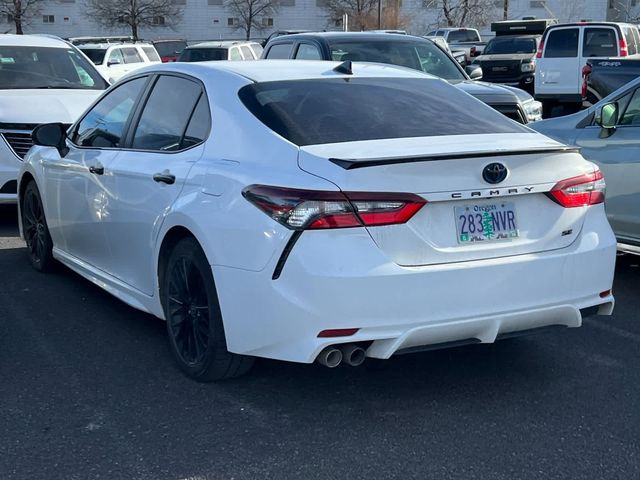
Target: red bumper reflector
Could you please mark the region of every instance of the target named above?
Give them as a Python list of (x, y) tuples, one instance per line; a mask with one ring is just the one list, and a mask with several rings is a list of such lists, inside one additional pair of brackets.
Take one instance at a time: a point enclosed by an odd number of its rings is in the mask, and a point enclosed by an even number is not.
[(324, 330), (319, 333), (317, 337), (321, 338), (338, 337), (351, 336), (358, 332), (360, 328), (351, 328), (347, 329), (334, 329)]
[(598, 295), (602, 298), (605, 298), (611, 295), (612, 294), (612, 290), (607, 290), (602, 292)]

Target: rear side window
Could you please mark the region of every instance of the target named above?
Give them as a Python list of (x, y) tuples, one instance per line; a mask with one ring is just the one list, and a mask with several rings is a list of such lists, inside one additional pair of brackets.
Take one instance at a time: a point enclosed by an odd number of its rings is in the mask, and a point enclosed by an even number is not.
[(143, 46), (142, 49), (150, 61), (154, 62), (157, 61), (161, 61), (161, 59), (157, 52), (155, 48), (150, 46)]
[(229, 60), (238, 61), (239, 61), (243, 60), (242, 56), (240, 53), (239, 49), (237, 47), (233, 47), (229, 49)]
[(268, 59), (288, 59), (290, 55), (292, 47), (292, 43), (288, 43), (284, 44), (280, 44), (274, 45), (268, 50), (266, 57)]
[(254, 58), (252, 50), (247, 46), (240, 46), (241, 49), (245, 60), (253, 60)]
[(618, 56), (618, 48), (615, 29), (611, 28), (600, 28), (588, 27), (590, 28), (585, 28), (583, 40), (583, 57), (601, 57)]
[(187, 148), (193, 146), (206, 140), (210, 130), (211, 120), (209, 106), (206, 96), (202, 94), (195, 109), (185, 133), (182, 145), (183, 148)]
[(344, 79), (301, 80), (258, 83), (243, 87), (239, 93), (240, 100), (261, 122), (278, 134), (299, 146), (380, 139), (453, 135), (500, 133), (525, 133), (530, 131), (456, 88), (440, 80), (425, 78), (348, 78)]
[(296, 53), (295, 59), (318, 60), (322, 60), (321, 54), (316, 46), (309, 44), (300, 44)]
[(544, 58), (564, 58), (577, 57), (578, 53), (579, 28), (567, 28), (565, 29), (554, 29), (550, 31), (545, 43)]
[(638, 48), (637, 39), (634, 33), (634, 28), (624, 27), (623, 32), (627, 44), (628, 50), (628, 55), (634, 55), (638, 53)]
[(197, 83), (183, 78), (165, 75), (160, 77), (156, 83), (147, 101), (135, 131), (132, 147), (136, 149), (159, 151), (173, 151), (180, 150), (185, 130), (202, 92), (201, 88)]
[(136, 48), (132, 47), (127, 48), (122, 48), (122, 51), (124, 58), (126, 64), (139, 63), (144, 62)]

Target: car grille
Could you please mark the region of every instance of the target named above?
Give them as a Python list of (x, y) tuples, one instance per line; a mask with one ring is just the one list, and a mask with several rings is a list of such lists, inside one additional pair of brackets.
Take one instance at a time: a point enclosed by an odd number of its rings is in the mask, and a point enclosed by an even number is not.
[(33, 144), (31, 134), (36, 125), (34, 124), (0, 124), (0, 134), (13, 151), (20, 159), (24, 159), (24, 157)]
[(511, 119), (523, 124), (528, 123), (526, 117), (517, 105), (489, 105), (494, 109)]
[(507, 82), (511, 81), (518, 82), (521, 74), (520, 69), (520, 62), (508, 61), (488, 61), (482, 62), (481, 66), (483, 71), (483, 80), (497, 82)]

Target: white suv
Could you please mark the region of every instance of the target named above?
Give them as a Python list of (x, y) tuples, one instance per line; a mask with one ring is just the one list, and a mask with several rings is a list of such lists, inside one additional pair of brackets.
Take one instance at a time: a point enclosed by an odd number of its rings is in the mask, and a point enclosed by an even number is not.
[(555, 105), (562, 103), (567, 104), (581, 105), (583, 100), (582, 87), (582, 70), (588, 58), (634, 56), (640, 54), (640, 35), (637, 26), (631, 24), (604, 22), (581, 22), (581, 23), (553, 25), (547, 28), (539, 45), (535, 81), (535, 98), (543, 103), (543, 116), (548, 117)]
[(114, 83), (127, 73), (148, 65), (161, 63), (161, 58), (153, 45), (149, 44), (128, 44), (84, 44), (77, 47), (93, 62), (97, 69), (110, 83)]
[(88, 60), (75, 47), (60, 39), (32, 35), (0, 35), (0, 203), (16, 203), (16, 175), (25, 155), (32, 145), (31, 131), (40, 123), (57, 122), (69, 125), (109, 86)]

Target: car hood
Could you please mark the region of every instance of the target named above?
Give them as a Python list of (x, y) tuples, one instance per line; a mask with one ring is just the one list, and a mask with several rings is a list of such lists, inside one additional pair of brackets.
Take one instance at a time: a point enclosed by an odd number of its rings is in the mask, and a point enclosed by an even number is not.
[(526, 92), (518, 88), (495, 84), (468, 80), (469, 81), (451, 82), (458, 88), (472, 95), (482, 101), (496, 103), (521, 103), (532, 99), (533, 97)]
[(70, 90), (52, 89), (42, 90), (38, 89), (34, 90), (29, 89), (21, 90), (11, 89), (13, 90), (0, 90), (0, 122), (5, 123), (40, 124), (54, 122), (59, 122), (68, 124), (73, 123), (102, 92), (98, 90)]
[(497, 54), (481, 55), (477, 57), (473, 62), (490, 61), (507, 61), (511, 60), (519, 62), (532, 59), (537, 53), (526, 53), (524, 54)]

